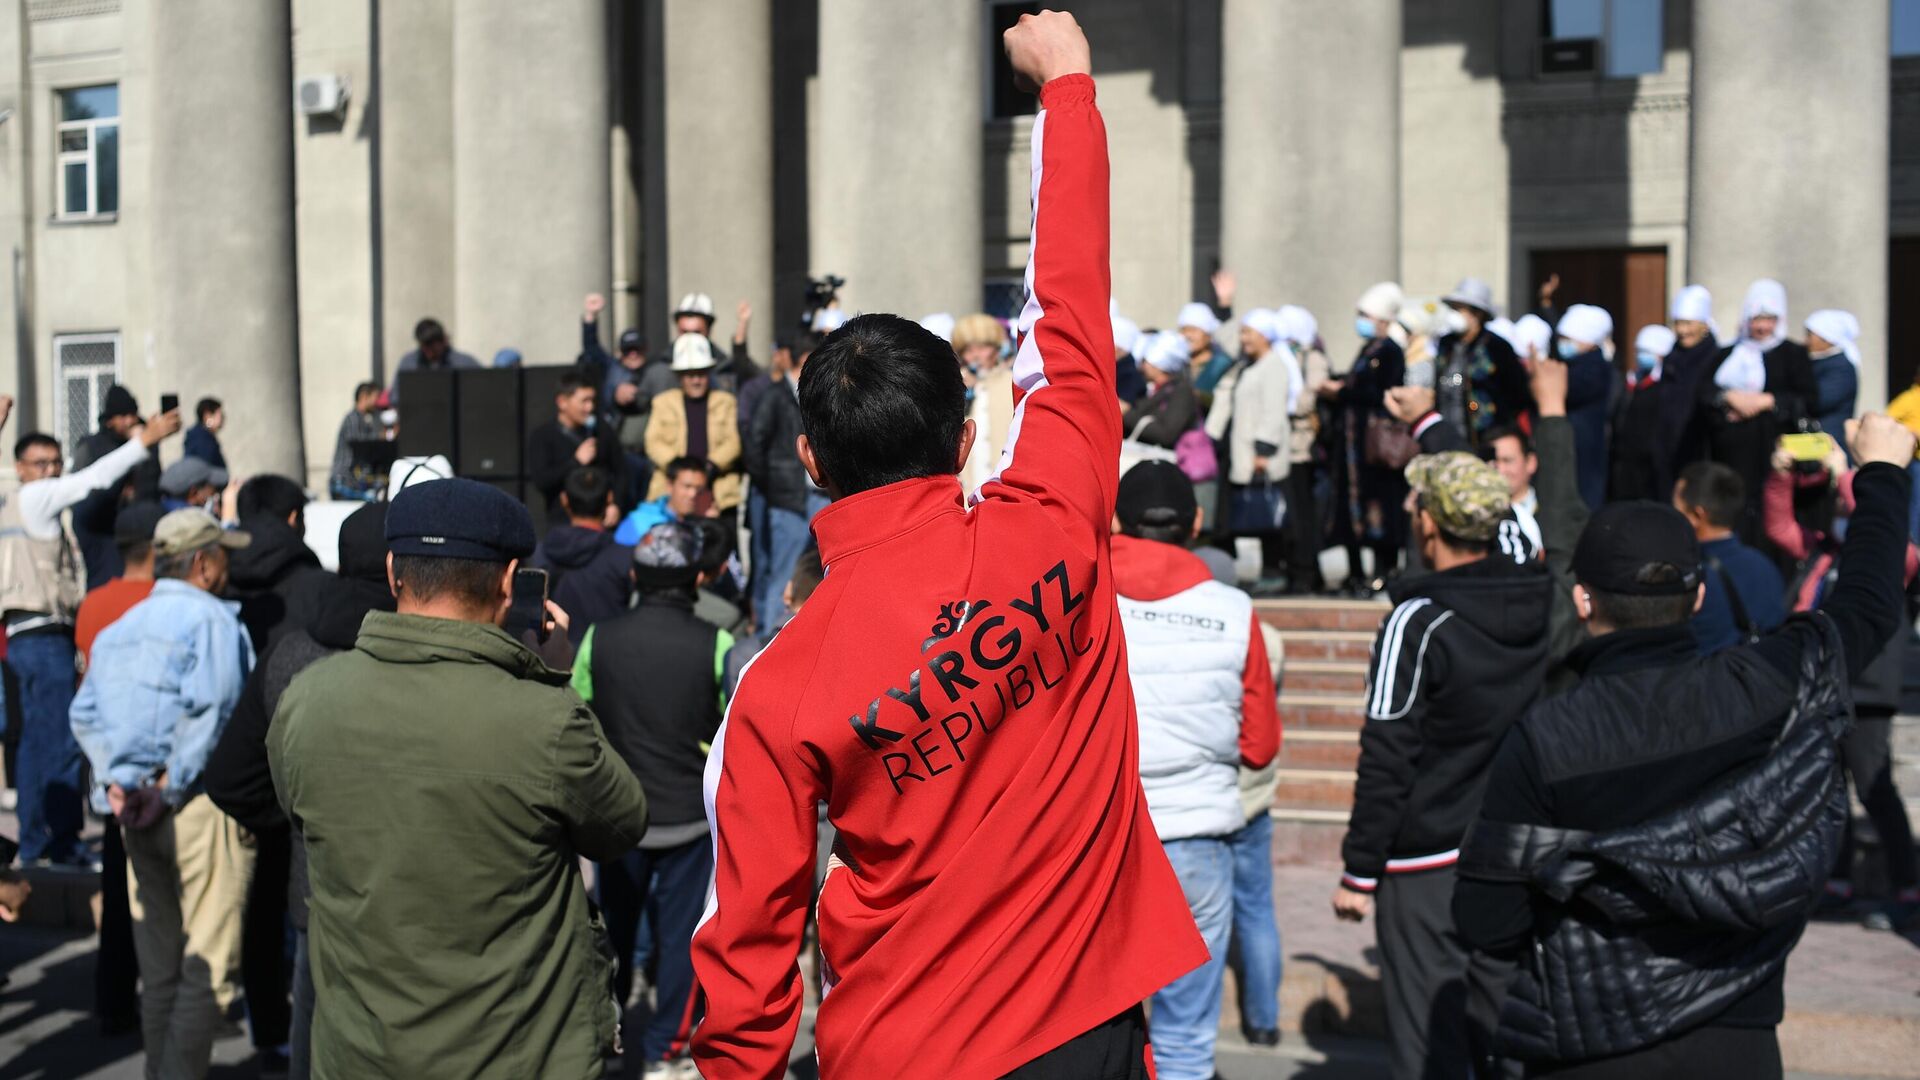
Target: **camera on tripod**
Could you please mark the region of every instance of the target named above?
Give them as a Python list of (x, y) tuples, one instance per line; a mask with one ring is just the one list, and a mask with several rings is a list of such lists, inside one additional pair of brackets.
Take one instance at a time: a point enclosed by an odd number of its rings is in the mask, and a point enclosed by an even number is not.
[(837, 275), (830, 274), (817, 278), (809, 278), (803, 300), (802, 314), (800, 320), (801, 327), (808, 330), (812, 329), (817, 312), (836, 303), (838, 291), (846, 284), (846, 279)]

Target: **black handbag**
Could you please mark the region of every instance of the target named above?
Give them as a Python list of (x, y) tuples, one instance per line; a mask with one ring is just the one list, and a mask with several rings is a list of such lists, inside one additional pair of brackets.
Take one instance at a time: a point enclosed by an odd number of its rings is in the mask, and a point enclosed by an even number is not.
[(1229, 531), (1236, 535), (1260, 534), (1278, 532), (1283, 529), (1287, 514), (1287, 501), (1281, 486), (1269, 479), (1262, 479), (1254, 484), (1233, 487), (1230, 498), (1228, 520)]

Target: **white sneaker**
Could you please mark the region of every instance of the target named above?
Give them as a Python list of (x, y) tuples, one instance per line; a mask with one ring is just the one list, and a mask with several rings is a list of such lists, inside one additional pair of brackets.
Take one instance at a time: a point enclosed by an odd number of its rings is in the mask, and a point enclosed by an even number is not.
[(676, 1080), (700, 1080), (701, 1074), (691, 1057), (679, 1059), (672, 1063), (675, 1068), (671, 1075)]
[(647, 1064), (644, 1071), (644, 1076), (649, 1080), (671, 1080), (677, 1075), (674, 1069), (677, 1062), (661, 1061), (654, 1061)]

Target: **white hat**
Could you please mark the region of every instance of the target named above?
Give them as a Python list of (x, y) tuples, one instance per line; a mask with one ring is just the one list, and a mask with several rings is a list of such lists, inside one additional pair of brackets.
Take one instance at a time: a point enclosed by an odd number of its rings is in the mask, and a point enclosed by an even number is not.
[(1115, 313), (1111, 318), (1115, 352), (1132, 354), (1135, 350), (1141, 335), (1140, 329), (1134, 321)]
[(1424, 300), (1401, 305), (1396, 320), (1409, 332), (1415, 335), (1423, 335), (1437, 338), (1448, 332), (1448, 310), (1437, 300)]
[(1556, 329), (1560, 337), (1592, 347), (1599, 345), (1611, 336), (1613, 328), (1613, 320), (1606, 311), (1593, 305), (1575, 304), (1568, 308), (1561, 318)]
[(1317, 319), (1306, 309), (1296, 305), (1284, 305), (1278, 310), (1277, 315), (1281, 331), (1281, 337), (1303, 349), (1311, 348), (1317, 337)]
[(1187, 368), (1191, 360), (1191, 353), (1184, 337), (1176, 332), (1163, 331), (1154, 335), (1147, 346), (1144, 363), (1168, 373), (1179, 373)]
[(813, 318), (811, 329), (817, 334), (828, 334), (840, 328), (849, 320), (849, 316), (843, 309), (827, 307), (816, 310)]
[(1525, 356), (1536, 354), (1545, 355), (1553, 333), (1552, 328), (1545, 320), (1536, 315), (1529, 313), (1514, 322), (1509, 340), (1518, 354)]
[(1821, 309), (1809, 315), (1805, 321), (1806, 328), (1832, 344), (1841, 348), (1856, 367), (1860, 362), (1859, 352), (1856, 342), (1861, 329), (1857, 318), (1847, 311), (1835, 309)]
[(684, 295), (671, 316), (676, 319), (682, 315), (695, 315), (704, 317), (711, 321), (714, 317), (715, 308), (712, 298), (707, 294), (695, 292)]
[(1404, 302), (1404, 295), (1400, 286), (1392, 282), (1380, 282), (1368, 288), (1360, 297), (1355, 306), (1359, 313), (1373, 319), (1392, 320), (1396, 318)]
[(1482, 280), (1471, 277), (1465, 277), (1457, 284), (1452, 291), (1442, 298), (1442, 303), (1462, 305), (1475, 308), (1491, 316), (1495, 310), (1490, 286)]
[(1710, 292), (1703, 286), (1696, 284), (1690, 284), (1681, 289), (1673, 298), (1669, 314), (1670, 319), (1704, 322), (1710, 322), (1712, 318), (1712, 298)]
[(956, 320), (950, 313), (940, 312), (927, 315), (919, 320), (919, 325), (937, 337), (945, 341), (951, 342), (956, 325)]
[(1278, 344), (1286, 338), (1285, 328), (1278, 312), (1264, 308), (1255, 308), (1244, 313), (1240, 319), (1241, 325), (1259, 334), (1271, 344)]
[(671, 371), (675, 373), (695, 373), (711, 371), (716, 365), (710, 342), (704, 335), (690, 332), (681, 334), (673, 343)]
[(1509, 344), (1518, 348), (1514, 335), (1514, 322), (1504, 317), (1499, 317), (1489, 321), (1485, 326), (1488, 331), (1504, 340)]
[(1176, 327), (1193, 327), (1209, 335), (1216, 333), (1220, 327), (1220, 321), (1208, 305), (1198, 302), (1190, 302), (1181, 308), (1176, 321)]
[(1665, 325), (1651, 324), (1641, 328), (1636, 335), (1634, 343), (1636, 351), (1650, 354), (1656, 357), (1664, 358), (1671, 352), (1677, 341), (1674, 331)]

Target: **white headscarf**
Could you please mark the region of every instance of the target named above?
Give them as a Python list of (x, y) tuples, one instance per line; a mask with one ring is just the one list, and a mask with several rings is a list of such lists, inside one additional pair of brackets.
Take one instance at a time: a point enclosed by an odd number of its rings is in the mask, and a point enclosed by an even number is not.
[(1636, 335), (1634, 344), (1637, 352), (1646, 352), (1662, 360), (1671, 352), (1677, 341), (1675, 333), (1668, 327), (1658, 324), (1651, 324), (1641, 328)]
[(1531, 356), (1545, 357), (1553, 334), (1552, 326), (1539, 316), (1529, 313), (1514, 322), (1509, 340), (1516, 352), (1523, 358)]
[(1860, 354), (1856, 343), (1860, 330), (1858, 320), (1849, 312), (1836, 309), (1821, 309), (1809, 315), (1805, 321), (1806, 328), (1842, 350), (1852, 364), (1858, 369), (1860, 362)]
[(1599, 347), (1612, 335), (1613, 321), (1609, 313), (1597, 306), (1582, 304), (1574, 304), (1567, 309), (1560, 319), (1557, 330), (1560, 337), (1593, 348)]
[(1486, 329), (1491, 333), (1504, 340), (1511, 346), (1518, 347), (1514, 335), (1514, 323), (1503, 316), (1493, 319), (1486, 324)]
[(1404, 302), (1404, 295), (1399, 285), (1392, 282), (1381, 282), (1369, 287), (1359, 298), (1356, 305), (1357, 312), (1370, 318), (1387, 321), (1392, 321), (1397, 317)]
[[(1302, 308), (1290, 308), (1299, 315), (1289, 316), (1289, 308), (1283, 308), (1278, 311), (1263, 308), (1253, 309), (1240, 318), (1243, 325), (1259, 334), (1269, 342), (1272, 353), (1286, 370), (1288, 381), (1288, 410), (1291, 414), (1297, 406), (1299, 395), (1303, 387), (1304, 375), (1290, 339), (1300, 329), (1299, 316), (1304, 316), (1310, 325), (1313, 317)], [(1313, 330), (1309, 326), (1309, 342)]]
[(956, 326), (955, 317), (948, 313), (940, 312), (924, 316), (919, 321), (919, 325), (943, 341), (951, 342)]
[[(1763, 391), (1766, 379), (1763, 355), (1784, 341), (1788, 320), (1787, 298), (1784, 286), (1772, 279), (1759, 279), (1750, 286), (1743, 303), (1739, 338), (1728, 357), (1715, 372), (1714, 383), (1725, 390)], [(1765, 339), (1754, 339), (1750, 332), (1750, 322), (1757, 315), (1774, 315), (1777, 319), (1773, 334)]]
[(1710, 292), (1703, 286), (1696, 284), (1689, 284), (1675, 294), (1670, 307), (1670, 319), (1706, 322), (1712, 322), (1712, 298)]
[(1152, 336), (1147, 345), (1143, 359), (1146, 364), (1169, 374), (1177, 374), (1186, 370), (1191, 361), (1191, 353), (1184, 336), (1172, 331), (1162, 331)]
[(1190, 327), (1198, 329), (1209, 335), (1216, 334), (1220, 327), (1220, 321), (1208, 305), (1198, 302), (1190, 302), (1181, 308), (1176, 321), (1176, 327)]
[(1134, 354), (1141, 334), (1140, 328), (1134, 321), (1118, 314), (1114, 314), (1111, 319), (1115, 353)]

